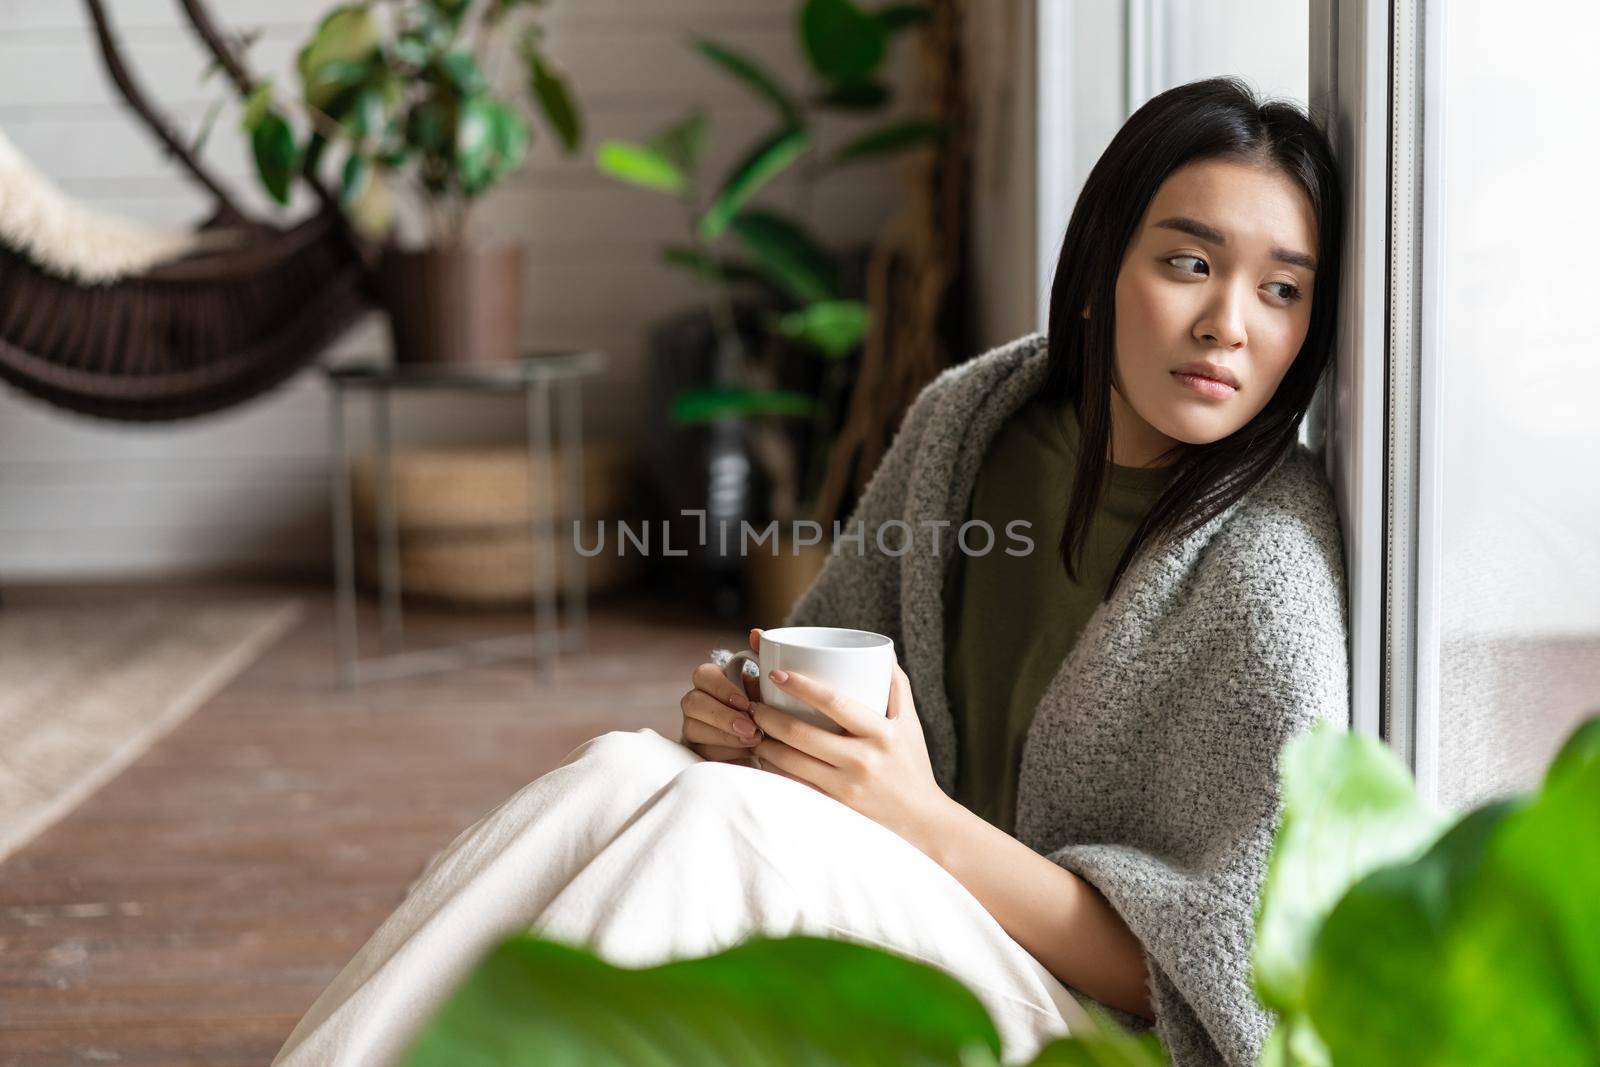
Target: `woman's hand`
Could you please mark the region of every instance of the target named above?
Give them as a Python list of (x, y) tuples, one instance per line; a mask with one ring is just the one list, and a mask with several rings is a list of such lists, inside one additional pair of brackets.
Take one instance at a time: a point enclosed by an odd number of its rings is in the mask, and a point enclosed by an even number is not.
[(862, 813), (927, 852), (933, 835), (952, 802), (936, 782), (906, 673), (895, 663), (886, 717), (817, 681), (795, 672), (775, 671), (768, 677), (778, 688), (819, 711), (844, 729), (844, 735), (835, 734), (758, 701), (752, 703), (751, 716), (767, 736), (753, 747), (759, 766), (802, 782)]
[[(751, 759), (752, 747), (764, 737), (747, 714), (752, 700), (759, 697), (759, 679), (743, 676), (744, 691), (725, 676), (722, 668), (708, 661), (697, 666), (692, 675), (693, 688), (680, 700), (683, 717), (681, 737), (684, 744), (704, 759), (723, 762), (741, 762)], [(740, 723), (749, 729), (748, 735), (740, 731)]]

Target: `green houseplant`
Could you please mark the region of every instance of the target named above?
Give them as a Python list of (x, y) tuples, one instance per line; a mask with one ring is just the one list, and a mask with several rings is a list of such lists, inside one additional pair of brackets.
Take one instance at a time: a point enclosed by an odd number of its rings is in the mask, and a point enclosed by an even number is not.
[(1254, 955), (1258, 996), (1280, 1019), (1261, 1061), (1270, 1067), (1323, 1065), (1589, 1065), (1600, 1063), (1600, 717), (1581, 725), (1553, 760), (1538, 791), (1483, 805), (1458, 818), (1441, 815), (1420, 800), (1399, 760), (1374, 740), (1326, 729), (1291, 743), (1284, 755), (1285, 808), (1263, 892)]
[[(276, 200), (286, 202), (294, 176), (336, 171), (340, 203), (359, 232), (386, 242), (379, 274), (394, 331), (397, 358), (404, 360), (497, 360), (515, 357), (520, 324), (521, 247), (481, 247), (467, 241), (471, 210), (489, 190), (520, 167), (533, 129), (523, 112), (537, 110), (565, 153), (576, 153), (582, 138), (582, 120), (566, 80), (545, 48), (539, 16), (547, 0), (367, 0), (330, 9), (298, 54), (292, 91), (264, 81), (247, 100), (242, 118), (261, 183)], [(395, 241), (396, 199), (401, 193), (415, 197), (426, 235), (421, 250), (402, 250)], [(513, 63), (520, 92), (503, 94), (500, 67)]]
[[(869, 306), (841, 291), (841, 254), (818, 240), (811, 218), (812, 191), (819, 182), (856, 162), (891, 157), (941, 136), (940, 124), (920, 118), (881, 119), (893, 96), (882, 71), (894, 38), (931, 15), (922, 4), (893, 4), (869, 10), (850, 0), (808, 0), (797, 7), (795, 28), (812, 83), (799, 88), (785, 84), (759, 60), (720, 41), (691, 37), (688, 46), (760, 102), (771, 114), (772, 125), (742, 152), (725, 174), (703, 175), (709, 120), (704, 110), (695, 109), (642, 144), (608, 139), (597, 147), (595, 162), (601, 172), (619, 181), (665, 194), (678, 202), (685, 224), (685, 240), (662, 249), (663, 261), (701, 281), (716, 338), (712, 380), (681, 391), (671, 399), (672, 418), (683, 427), (746, 419), (756, 433), (755, 451), (771, 486), (769, 514), (783, 523), (807, 517), (822, 478), (827, 444), (836, 431), (849, 384), (850, 363), (872, 323)], [(819, 384), (812, 392), (781, 387), (780, 363), (791, 358), (821, 361)], [(736, 324), (735, 297), (752, 291), (761, 303), (760, 344), (748, 347)], [(791, 170), (796, 174), (796, 202), (790, 211), (756, 201), (773, 180)], [(823, 146), (819, 138), (819, 120), (825, 113), (845, 117), (857, 128), (839, 143)], [(804, 420), (807, 454), (799, 457), (777, 422)]]
[[(1600, 1064), (1600, 720), (1599, 716), (1578, 728), (1554, 760), (1539, 791), (1449, 818), (1421, 802), (1404, 767), (1380, 742), (1323, 726), (1288, 743), (1280, 760), (1284, 802), (1258, 914), (1254, 962), (1260, 1000), (1279, 1017), (1260, 1062), (1265, 1067), (1364, 1067), (1580, 1065)], [(872, 947), (816, 938), (753, 938), (718, 955), (636, 970), (616, 968), (580, 949), (519, 934), (490, 953), (422, 1032), (405, 1062), (409, 1066), (567, 1062), (631, 1064), (994, 1064), (1000, 1051), (996, 1030), (974, 995), (944, 972)], [(1144, 1067), (1168, 1062), (1153, 1034), (1127, 1035), (1098, 1015), (1097, 1030), (1050, 1042), (1031, 1063)]]

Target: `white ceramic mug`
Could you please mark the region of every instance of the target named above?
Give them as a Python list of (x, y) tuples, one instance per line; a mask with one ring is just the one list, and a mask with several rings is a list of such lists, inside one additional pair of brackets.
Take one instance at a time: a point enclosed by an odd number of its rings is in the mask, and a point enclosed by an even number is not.
[(812, 626), (793, 626), (761, 631), (758, 652), (742, 651), (729, 658), (724, 667), (725, 675), (743, 690), (744, 662), (756, 662), (760, 671), (760, 690), (762, 702), (836, 734), (846, 732), (834, 721), (783, 691), (772, 682), (768, 674), (774, 670), (794, 671), (829, 686), (880, 715), (886, 715), (896, 658), (892, 639), (881, 634), (847, 628)]

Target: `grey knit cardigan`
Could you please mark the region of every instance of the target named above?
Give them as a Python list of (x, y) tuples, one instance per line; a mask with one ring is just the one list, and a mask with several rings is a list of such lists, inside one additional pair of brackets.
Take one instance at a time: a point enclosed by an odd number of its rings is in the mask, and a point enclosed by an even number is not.
[[(1018, 784), (1016, 837), (1097, 887), (1145, 948), (1156, 1029), (1178, 1066), (1254, 1063), (1272, 1023), (1253, 997), (1250, 960), (1253, 915), (1278, 814), (1277, 756), (1286, 740), (1321, 720), (1348, 723), (1347, 609), (1343, 544), (1331, 491), (1313, 454), (1298, 443), (1250, 492), (1185, 539), (1143, 546), (1111, 599), (1099, 605), (1043, 695), (1025, 741)], [(943, 578), (984, 452), (1001, 424), (1042, 386), (1046, 369), (1045, 337), (1033, 333), (945, 371), (919, 393), (843, 531), (864, 523), (865, 552), (850, 542), (832, 555), (785, 623), (861, 628), (891, 636), (910, 681), (937, 782), (952, 794), (958, 753), (944, 682)], [(1032, 531), (1037, 550), (1053, 551), (1058, 531)], [(934, 522), (947, 521), (934, 553)], [(892, 519), (883, 539), (883, 552), (873, 531)], [(1137, 1025), (1134, 1017), (1110, 1010), (1117, 1020)]]

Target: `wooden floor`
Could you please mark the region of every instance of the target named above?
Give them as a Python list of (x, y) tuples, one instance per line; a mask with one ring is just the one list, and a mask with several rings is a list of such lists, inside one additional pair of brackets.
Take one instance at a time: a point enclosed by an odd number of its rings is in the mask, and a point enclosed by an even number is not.
[[(343, 690), (336, 684), (331, 599), (320, 586), (159, 588), (159, 595), (211, 599), (279, 592), (302, 598), (305, 621), (181, 726), (73, 813), (0, 866), (0, 1065), (266, 1065), (309, 1004), (387, 915), (431, 855), (477, 818), (597, 732), (648, 727), (676, 737), (679, 698), (710, 647), (744, 645), (741, 629), (672, 604), (638, 601), (595, 604), (589, 646), (542, 677), (525, 660)], [(527, 619), (407, 611), (408, 635), (417, 645), (509, 631)], [(13, 591), (6, 603), (94, 601), (113, 607), (136, 590)]]

